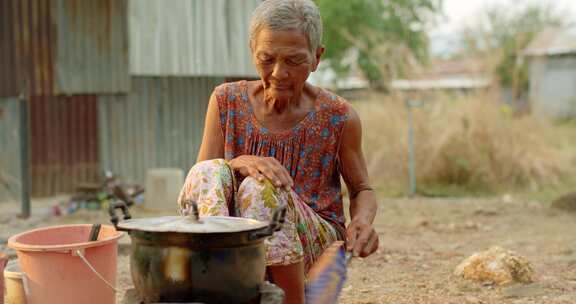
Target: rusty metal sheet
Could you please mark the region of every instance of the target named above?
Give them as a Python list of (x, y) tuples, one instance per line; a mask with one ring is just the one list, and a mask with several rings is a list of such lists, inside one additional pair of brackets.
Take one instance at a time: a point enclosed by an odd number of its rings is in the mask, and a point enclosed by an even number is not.
[(7, 97), (13, 97), (23, 94), (52, 94), (53, 69), (51, 59), (54, 48), (53, 32), (54, 26), (51, 19), (52, 13), (50, 1), (20, 0), (22, 1), (8, 0), (0, 3), (0, 19), (2, 23), (1, 32), (0, 56), (2, 60), (9, 67), (0, 69), (0, 96)]
[(14, 60), (15, 56), (15, 38), (12, 24), (15, 22), (13, 20), (14, 14), (12, 14), (14, 1), (0, 1), (0, 67), (2, 67), (0, 70), (0, 96), (5, 97), (17, 95), (19, 91), (18, 74), (17, 66)]
[(55, 65), (56, 93), (74, 94), (111, 93), (127, 92), (129, 88), (128, 45), (127, 0), (52, 0), (54, 4), (57, 42), (57, 52), (54, 58)]
[(14, 97), (23, 94), (27, 96), (45, 96), (98, 93), (109, 93), (126, 92), (129, 88), (127, 19), (127, 0), (46, 0), (42, 1), (30, 0), (6, 0), (0, 2), (0, 62), (3, 67), (0, 71), (0, 97)]
[(71, 96), (35, 96), (30, 99), (31, 176), (32, 182), (32, 196), (43, 196), (73, 192), (78, 184), (84, 182), (97, 182), (100, 176), (98, 150), (97, 95), (75, 95)]

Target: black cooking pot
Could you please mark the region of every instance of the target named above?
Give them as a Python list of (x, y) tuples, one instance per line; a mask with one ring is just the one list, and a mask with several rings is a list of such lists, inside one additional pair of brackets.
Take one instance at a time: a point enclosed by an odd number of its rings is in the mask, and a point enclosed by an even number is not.
[[(128, 209), (122, 201), (111, 204), (109, 212), (112, 222), (118, 230), (127, 231), (131, 238), (130, 262), (132, 279), (139, 296), (145, 303), (156, 302), (168, 302), (181, 303), (190, 302), (213, 303), (258, 303), (259, 291), (265, 277), (265, 258), (264, 239), (280, 229), (285, 217), (285, 208), (276, 210), (270, 223), (245, 218), (221, 216), (199, 217), (196, 204), (191, 202), (193, 212), (192, 216), (171, 216), (137, 219), (131, 219)], [(120, 221), (114, 212), (118, 208), (124, 212), (124, 221)]]

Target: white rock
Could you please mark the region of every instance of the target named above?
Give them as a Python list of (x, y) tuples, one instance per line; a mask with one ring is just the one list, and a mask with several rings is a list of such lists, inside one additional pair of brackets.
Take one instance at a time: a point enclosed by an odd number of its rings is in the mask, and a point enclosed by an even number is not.
[(511, 251), (505, 250), (500, 247), (495, 246), (486, 251), (473, 254), (473, 255), (466, 259), (455, 268), (454, 275), (465, 279), (487, 284), (504, 285), (514, 283), (530, 283), (534, 281), (534, 271), (531, 263), (521, 256)]

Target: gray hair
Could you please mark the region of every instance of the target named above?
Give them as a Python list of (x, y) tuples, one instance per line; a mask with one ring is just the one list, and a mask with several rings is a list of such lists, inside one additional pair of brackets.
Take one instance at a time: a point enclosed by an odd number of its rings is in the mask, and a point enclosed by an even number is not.
[(256, 36), (261, 29), (265, 27), (271, 30), (276, 30), (297, 29), (302, 31), (306, 36), (310, 46), (310, 51), (315, 52), (321, 43), (322, 37), (322, 22), (319, 10), (315, 3), (310, 0), (265, 0), (257, 7), (253, 13), (250, 26), (250, 44), (254, 43)]

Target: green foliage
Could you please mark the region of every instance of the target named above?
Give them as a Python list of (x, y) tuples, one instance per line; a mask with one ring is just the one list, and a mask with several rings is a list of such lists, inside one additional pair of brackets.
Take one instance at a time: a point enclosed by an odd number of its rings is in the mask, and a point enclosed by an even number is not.
[(376, 87), (385, 88), (387, 83), (392, 77), (404, 75), (410, 63), (427, 61), (428, 52), (428, 38), (425, 31), (426, 25), (435, 14), (439, 13), (442, 0), (315, 0), (320, 8), (324, 25), (324, 36), (323, 41), (326, 48), (325, 59), (329, 60), (331, 68), (340, 76), (346, 75), (350, 68), (350, 63), (345, 63), (343, 59), (352, 48), (359, 51), (355, 62), (365, 75)]

